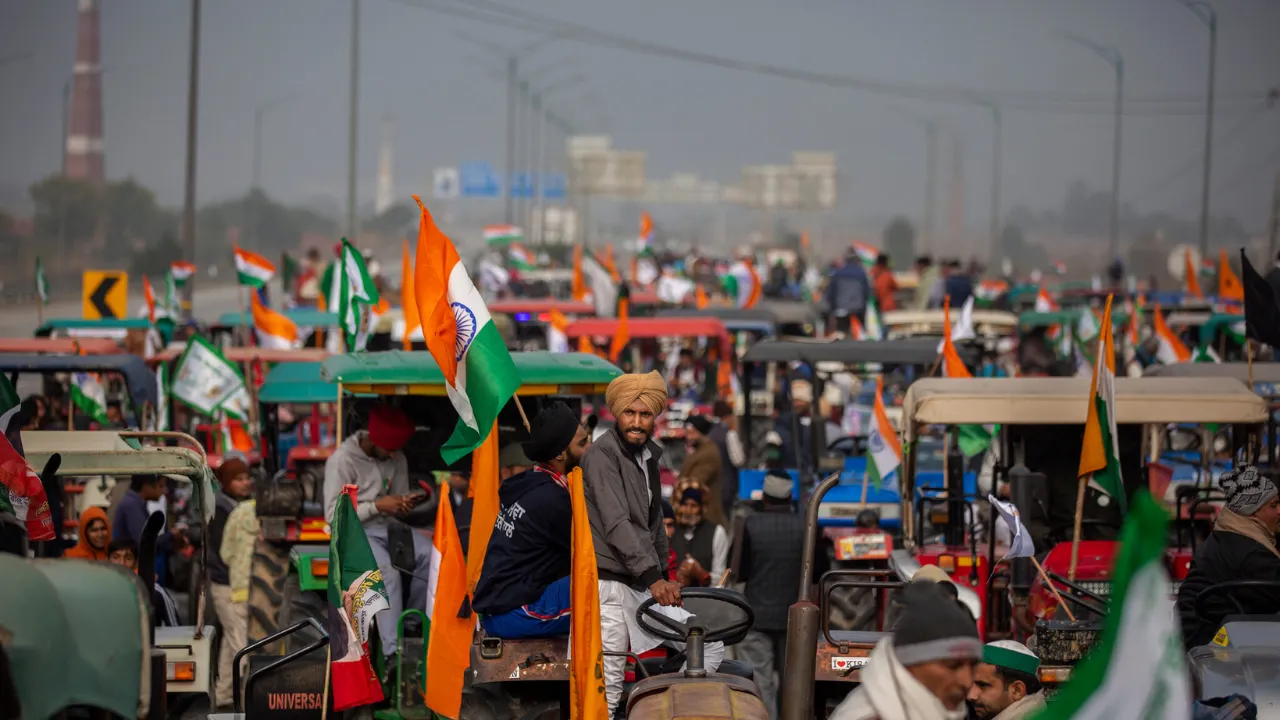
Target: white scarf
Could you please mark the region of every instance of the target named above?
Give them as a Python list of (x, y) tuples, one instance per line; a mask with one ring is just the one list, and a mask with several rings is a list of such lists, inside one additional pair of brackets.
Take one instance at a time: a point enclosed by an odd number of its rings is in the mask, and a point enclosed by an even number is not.
[(855, 720), (869, 716), (884, 720), (964, 720), (966, 713), (964, 706), (955, 711), (947, 710), (938, 698), (911, 675), (897, 659), (892, 647), (891, 638), (884, 638), (878, 643), (861, 671), (861, 686), (833, 713), (832, 720)]
[(1019, 720), (1033, 715), (1045, 707), (1045, 699), (1043, 691), (1026, 696), (1011, 704), (994, 718), (994, 720)]

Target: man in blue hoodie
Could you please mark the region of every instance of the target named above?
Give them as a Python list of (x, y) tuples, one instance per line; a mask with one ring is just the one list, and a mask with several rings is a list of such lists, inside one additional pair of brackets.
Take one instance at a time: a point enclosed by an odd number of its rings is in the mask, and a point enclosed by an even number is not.
[(532, 424), (529, 442), (523, 444), (525, 455), (535, 463), (533, 468), (504, 480), (499, 489), (500, 508), (474, 595), (473, 607), (481, 616), (481, 624), (488, 634), (509, 639), (545, 637), (569, 633), (572, 510), (566, 475), (578, 466), (589, 444), (589, 434), (575, 413), (564, 402), (557, 402), (539, 413)]
[(867, 304), (870, 293), (870, 281), (858, 255), (850, 249), (843, 262), (834, 266), (828, 277), (825, 298), (830, 316), (833, 320), (835, 330), (850, 335), (852, 326), (851, 319), (856, 317), (859, 323), (864, 323)]

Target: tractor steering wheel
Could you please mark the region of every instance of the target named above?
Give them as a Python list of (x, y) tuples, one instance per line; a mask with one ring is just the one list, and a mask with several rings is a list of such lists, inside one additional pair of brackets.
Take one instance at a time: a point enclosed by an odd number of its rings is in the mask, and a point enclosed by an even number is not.
[(1193, 609), (1197, 618), (1207, 622), (1218, 622), (1222, 618), (1211, 618), (1208, 614), (1206, 606), (1209, 600), (1216, 596), (1223, 595), (1234, 605), (1238, 614), (1247, 614), (1239, 599), (1233, 594), (1234, 590), (1257, 588), (1275, 591), (1280, 589), (1280, 581), (1272, 580), (1234, 580), (1215, 584), (1200, 592), (1195, 599)]
[(754, 624), (754, 613), (741, 593), (727, 588), (684, 588), (681, 592), (681, 600), (710, 600), (729, 605), (742, 613), (744, 617), (723, 627), (710, 628), (695, 614), (684, 622), (676, 620), (658, 611), (656, 599), (649, 597), (636, 610), (636, 620), (641, 629), (658, 638), (674, 642), (687, 642), (689, 633), (693, 627), (703, 627), (705, 634), (704, 642), (725, 642), (730, 645), (740, 640)]

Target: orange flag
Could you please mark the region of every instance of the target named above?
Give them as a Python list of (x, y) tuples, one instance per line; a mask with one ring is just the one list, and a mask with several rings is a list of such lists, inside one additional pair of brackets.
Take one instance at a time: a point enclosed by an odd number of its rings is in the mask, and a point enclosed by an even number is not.
[(574, 720), (607, 720), (607, 704), (605, 697), (597, 566), (585, 499), (581, 467), (568, 473), (567, 482), (571, 500), (571, 542), (570, 717)]
[(1226, 250), (1222, 248), (1220, 252), (1219, 273), (1219, 285), (1218, 294), (1219, 298), (1233, 300), (1240, 302), (1244, 301), (1243, 287), (1239, 279), (1232, 270), (1228, 262)]
[(467, 594), (473, 593), (479, 579), (489, 540), (499, 513), (499, 488), (500, 484), (498, 434), (496, 424), (485, 440), (472, 454), (472, 473), (469, 489), (473, 502), (469, 548), (467, 556)]
[(752, 308), (758, 303), (762, 296), (762, 285), (761, 280), (754, 266), (754, 262), (748, 258), (745, 263), (753, 284), (752, 288), (743, 306), (748, 309)]
[(412, 351), (412, 344), (411, 335), (421, 327), (414, 287), (414, 267), (410, 253), (408, 240), (404, 239), (402, 249), (402, 263), (401, 304), (403, 317), (405, 321), (405, 328), (403, 342), (403, 350)]
[(695, 290), (695, 302), (696, 308), (700, 310), (706, 308), (709, 301), (706, 292), (701, 284), (697, 284)]
[(428, 708), (449, 718), (459, 718), (464, 675), (469, 666), (469, 656), (475, 619), (468, 613), (463, 617), (458, 617), (467, 595), (467, 567), (448, 496), (449, 488), (447, 482), (441, 484), (433, 542), (437, 562), (431, 572), (435, 594), (428, 598), (427, 613), (431, 619), (426, 662), (431, 669), (427, 675), (424, 699)]
[(628, 317), (629, 313), (629, 298), (623, 296), (618, 302), (618, 325), (610, 344), (609, 357), (610, 362), (617, 363), (621, 353), (629, 341)]
[(585, 301), (587, 292), (583, 269), (583, 250), (581, 244), (575, 244), (573, 252), (572, 299), (576, 302), (581, 302)]
[(943, 359), (942, 368), (944, 377), (951, 378), (971, 378), (972, 376), (958, 354), (951, 337), (950, 306), (949, 297), (944, 298)]
[(621, 282), (621, 276), (616, 266), (614, 258), (613, 245), (606, 245), (604, 258), (601, 262), (602, 266), (609, 271), (613, 283), (617, 284)]
[(153, 289), (148, 277), (144, 274), (142, 278), (143, 291), (148, 313), (149, 322), (154, 325), (156, 321), (155, 298)]
[(1197, 270), (1191, 258), (1191, 252), (1189, 248), (1184, 253), (1184, 267), (1186, 291), (1198, 298), (1203, 299), (1203, 294), (1199, 285), (1197, 274)]
[(578, 352), (589, 354), (596, 354), (596, 351), (590, 337), (586, 335), (579, 336), (578, 345)]

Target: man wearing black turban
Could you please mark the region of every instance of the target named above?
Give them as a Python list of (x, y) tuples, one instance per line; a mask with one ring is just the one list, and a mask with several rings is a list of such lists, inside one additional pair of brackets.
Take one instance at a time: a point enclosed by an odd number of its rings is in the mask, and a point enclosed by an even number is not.
[(474, 595), (473, 605), (487, 634), (509, 639), (545, 637), (569, 633), (572, 510), (566, 476), (577, 467), (589, 443), (589, 434), (575, 413), (561, 401), (542, 410), (534, 419), (529, 440), (523, 444), (524, 453), (535, 467), (504, 480), (499, 489), (500, 508)]

